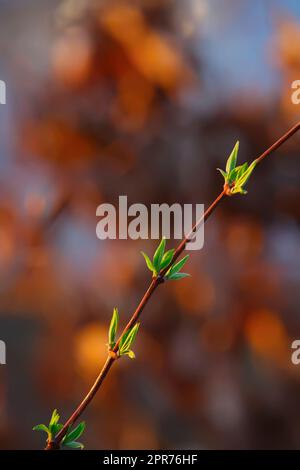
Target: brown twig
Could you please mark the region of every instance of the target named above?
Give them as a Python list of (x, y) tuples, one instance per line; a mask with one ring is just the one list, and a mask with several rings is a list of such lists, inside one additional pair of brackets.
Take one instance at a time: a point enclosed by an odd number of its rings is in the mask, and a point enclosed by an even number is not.
[[(192, 240), (194, 235), (202, 224), (209, 218), (226, 194), (225, 188), (216, 198), (203, 215), (195, 224), (190, 232), (179, 244), (174, 253), (172, 260), (169, 265), (160, 272), (159, 276), (153, 278), (139, 304), (128, 322), (114, 348), (112, 352), (117, 353), (122, 336), (131, 328), (135, 325), (145, 307), (158, 287), (164, 280), (164, 276), (169, 268), (170, 268), (185, 249), (188, 242)], [(59, 449), (60, 444), (69, 429), (81, 415), (92, 400), (101, 386), (113, 364), (117, 358), (117, 355), (109, 353), (99, 375), (91, 388), (83, 400), (64, 425), (53, 441), (48, 443), (46, 450), (50, 450)], [(277, 149), (295, 133), (300, 129), (300, 121), (256, 159), (258, 163)]]

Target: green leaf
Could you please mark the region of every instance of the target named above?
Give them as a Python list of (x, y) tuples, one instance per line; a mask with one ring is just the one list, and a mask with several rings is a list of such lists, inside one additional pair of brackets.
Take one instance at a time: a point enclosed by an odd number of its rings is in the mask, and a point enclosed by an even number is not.
[(81, 443), (76, 441), (69, 441), (71, 442), (64, 443), (64, 446), (68, 448), (74, 449), (78, 449), (82, 450), (84, 447), (85, 446)]
[(238, 170), (236, 175), (236, 179), (237, 179), (244, 174), (248, 167), (248, 162), (245, 162), (244, 164), (237, 167), (236, 166), (236, 170)]
[(231, 193), (234, 194), (243, 194), (243, 195), (247, 194), (247, 191), (242, 188), (239, 186), (235, 186), (231, 189)]
[(135, 357), (136, 357), (134, 352), (131, 350), (130, 350), (123, 352), (122, 355), (128, 355), (130, 359), (135, 359)]
[(137, 323), (129, 330), (125, 333), (121, 339), (120, 344), (120, 348), (119, 346), (120, 352), (125, 352), (129, 350), (135, 339), (137, 332), (139, 328), (139, 323)]
[(166, 276), (169, 280), (171, 275), (178, 273), (185, 264), (189, 257), (189, 255), (186, 255), (186, 256), (172, 266), (171, 267), (167, 273), (166, 272)]
[(237, 179), (240, 172), (243, 171), (243, 167), (246, 165), (247, 167), (247, 162), (246, 164), (235, 167), (230, 173), (228, 177), (228, 183), (230, 184), (234, 183), (236, 179)]
[(48, 437), (51, 435), (49, 428), (44, 424), (39, 424), (33, 427), (34, 432), (35, 431), (41, 431), (47, 433)]
[(227, 182), (230, 186), (235, 180), (236, 170), (237, 169), (232, 170), (228, 176), (227, 181)]
[(34, 427), (33, 430), (36, 430), (46, 432), (48, 436), (48, 439), (53, 439), (58, 432), (62, 429), (63, 425), (59, 423), (60, 416), (59, 415), (56, 409), (55, 409), (52, 414), (48, 428), (45, 424), (40, 424)]
[(57, 409), (54, 409), (54, 410), (51, 417), (49, 425), (49, 427), (54, 424), (57, 424), (60, 418), (60, 416), (57, 411)]
[(123, 346), (127, 340), (128, 336), (129, 335), (131, 330), (127, 330), (129, 331), (126, 331), (123, 335), (120, 340), (119, 348), (119, 352), (123, 347)]
[(146, 262), (148, 269), (155, 274), (157, 274), (155, 269), (153, 265), (151, 260), (150, 259), (147, 254), (145, 254), (142, 250), (141, 253), (143, 256)]
[(58, 432), (59, 426), (58, 421), (59, 423), (60, 416), (57, 411), (57, 409), (55, 409), (52, 414), (49, 424), (49, 429), (51, 436), (56, 436), (54, 435)]
[(189, 275), (191, 274), (183, 273), (173, 273), (175, 274), (171, 274), (168, 278), (170, 280), (179, 280), (183, 278), (191, 276)]
[(121, 356), (128, 353), (127, 352), (131, 349), (132, 344), (133, 344), (137, 334), (139, 327), (140, 323), (136, 323), (129, 331), (124, 334), (120, 341), (119, 352)]
[(161, 270), (167, 267), (171, 261), (173, 257), (175, 250), (173, 249), (171, 249), (164, 254), (161, 262), (160, 269)]
[(230, 185), (234, 183), (240, 172), (244, 170), (246, 164), (236, 167), (238, 153), (239, 147), (239, 141), (237, 141), (227, 161), (226, 166), (226, 171), (223, 170), (218, 168), (217, 170), (221, 173), (224, 179), (224, 182)]
[(72, 441), (76, 441), (83, 433), (85, 429), (85, 422), (82, 422), (78, 424), (78, 425), (75, 429), (69, 432), (68, 432), (63, 441), (64, 445), (65, 444)]
[(222, 175), (225, 181), (225, 184), (228, 180), (228, 176), (227, 173), (223, 170), (219, 168), (217, 168), (217, 172), (218, 170)]
[(237, 158), (239, 147), (239, 141), (237, 141), (227, 161), (226, 167), (226, 171), (228, 175), (229, 175), (232, 170), (236, 167)]
[(166, 244), (166, 240), (164, 236), (154, 254), (153, 259), (153, 265), (157, 273), (160, 271), (161, 262), (164, 254)]
[(113, 313), (109, 328), (108, 339), (109, 337), (109, 347), (112, 348), (115, 346), (116, 335), (119, 321), (119, 316), (118, 309), (115, 307), (113, 311)]
[(237, 186), (243, 187), (246, 183), (250, 177), (255, 168), (257, 164), (257, 162), (255, 159), (249, 166), (245, 172), (239, 177), (236, 183), (237, 183)]
[(243, 194), (247, 194), (247, 192), (244, 188), (244, 186), (247, 182), (255, 168), (257, 164), (257, 160), (254, 160), (248, 167), (248, 164), (244, 164), (241, 170), (240, 170), (234, 183), (234, 185), (231, 189), (231, 193), (234, 194), (239, 194), (237, 193)]
[(63, 425), (59, 423), (55, 423), (51, 425), (49, 425), (49, 426), (51, 430), (51, 435), (54, 436), (62, 429)]

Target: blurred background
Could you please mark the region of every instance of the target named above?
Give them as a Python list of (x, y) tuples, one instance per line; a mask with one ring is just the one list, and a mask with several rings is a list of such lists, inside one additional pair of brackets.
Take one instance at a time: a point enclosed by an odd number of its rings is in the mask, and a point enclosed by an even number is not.
[[(223, 166), (236, 140), (240, 140), (240, 161), (254, 159), (300, 118), (300, 106), (291, 104), (291, 82), (300, 78), (300, 6), (298, 0), (223, 0), (1, 0), (0, 5), (0, 78), (7, 83), (7, 104), (0, 107), (0, 338), (7, 343), (7, 366), (0, 366), (0, 448), (5, 449), (43, 448), (45, 436), (30, 431), (35, 424), (48, 421), (53, 408), (57, 408), (65, 421), (89, 388), (106, 356), (107, 331), (113, 307), (118, 306), (124, 325), (144, 292), (149, 276), (139, 250), (152, 254), (157, 241), (103, 240), (96, 239), (96, 207), (103, 202), (118, 203), (118, 195), (127, 194), (129, 203), (210, 203), (222, 188), (222, 179), (215, 169)], [(204, 250), (194, 252), (186, 268), (192, 278), (164, 285), (146, 308), (135, 347), (136, 361), (125, 359), (115, 364), (100, 392), (84, 416), (88, 427), (82, 439), (88, 449), (157, 449), (300, 448), (300, 368), (291, 364), (291, 342), (300, 338), (300, 153), (300, 136), (295, 136), (260, 166), (251, 179), (248, 195), (226, 199), (206, 225)]]

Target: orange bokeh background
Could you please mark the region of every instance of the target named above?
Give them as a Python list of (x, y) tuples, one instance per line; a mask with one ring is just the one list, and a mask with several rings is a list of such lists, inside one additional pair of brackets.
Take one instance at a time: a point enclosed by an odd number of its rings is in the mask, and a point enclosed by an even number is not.
[[(291, 103), (291, 82), (300, 78), (300, 10), (293, 1), (269, 3), (262, 12), (258, 2), (226, 0), (222, 9), (217, 1), (136, 0), (82, 1), (68, 0), (39, 2), (30, 0), (22, 2), (2, 2), (0, 37), (1, 50), (0, 71), (7, 84), (7, 104), (0, 107), (1, 147), (0, 154), (0, 337), (7, 343), (7, 365), (0, 368), (0, 449), (43, 448), (43, 436), (30, 431), (35, 424), (46, 421), (55, 407), (65, 420), (89, 388), (106, 357), (107, 330), (113, 308), (117, 305), (124, 325), (146, 288), (149, 276), (139, 251), (154, 252), (156, 240), (117, 240), (101, 241), (96, 238), (96, 207), (103, 202), (117, 204), (119, 195), (127, 194), (129, 203), (210, 203), (223, 186), (216, 168), (223, 166), (236, 140), (240, 140), (240, 161), (254, 159), (300, 118), (300, 108)], [(204, 250), (192, 253), (186, 269), (192, 277), (162, 286), (145, 310), (135, 348), (136, 360), (118, 360), (84, 417), (88, 427), (82, 440), (88, 449), (231, 448), (300, 448), (300, 368), (291, 363), (291, 342), (300, 337), (299, 293), (300, 277), (300, 193), (299, 136), (295, 136), (259, 167), (249, 183), (249, 195), (227, 198), (206, 225)]]

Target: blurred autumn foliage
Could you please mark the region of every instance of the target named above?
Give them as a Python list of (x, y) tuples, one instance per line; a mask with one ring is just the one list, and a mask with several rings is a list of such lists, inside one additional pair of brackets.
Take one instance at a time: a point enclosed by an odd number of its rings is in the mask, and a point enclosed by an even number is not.
[[(117, 203), (119, 195), (126, 194), (130, 202), (209, 203), (223, 184), (215, 168), (223, 165), (237, 137), (241, 142), (240, 159), (249, 160), (258, 155), (299, 118), (299, 108), (290, 102), (291, 82), (300, 78), (300, 11), (289, 10), (290, 2), (267, 5), (267, 22), (260, 22), (259, 2), (226, 0), (222, 9), (217, 1), (199, 0), (75, 0), (47, 1), (27, 0), (23, 2), (2, 2), (0, 23), (1, 69), (8, 84), (8, 104), (0, 109), (1, 134), (0, 237), (0, 337), (7, 342), (7, 366), (1, 366), (0, 399), (0, 448), (42, 448), (42, 437), (30, 432), (33, 425), (47, 420), (53, 407), (66, 419), (88, 389), (106, 356), (107, 329), (113, 307), (117, 305), (124, 323), (142, 295), (148, 277), (139, 251), (152, 251), (157, 241), (125, 240), (99, 241), (96, 237), (96, 207), (103, 202)], [(252, 179), (247, 197), (228, 198), (206, 226), (204, 250), (192, 254), (188, 268), (192, 278), (162, 288), (145, 311), (136, 347), (137, 360), (118, 362), (85, 417), (88, 423), (85, 439), (86, 448), (287, 448), (300, 446), (300, 369), (290, 363), (291, 341), (300, 337), (300, 280), (299, 137), (295, 137), (260, 167)], [(235, 55), (254, 69), (255, 47), (259, 48), (264, 65), (250, 81), (243, 82), (245, 68), (229, 54), (241, 44)], [(242, 38), (249, 33), (250, 54), (244, 54)], [(237, 86), (232, 89), (228, 69), (232, 69)], [(269, 93), (263, 85), (266, 73), (270, 82)], [(254, 37), (253, 29), (264, 33)]]

